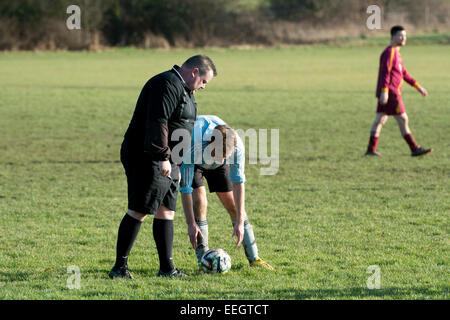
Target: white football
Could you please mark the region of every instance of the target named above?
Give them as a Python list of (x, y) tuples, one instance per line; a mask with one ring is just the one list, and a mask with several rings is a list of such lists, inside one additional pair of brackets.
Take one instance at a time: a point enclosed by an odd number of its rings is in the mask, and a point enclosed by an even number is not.
[(218, 248), (214, 248), (207, 251), (203, 256), (201, 260), (201, 267), (204, 272), (212, 274), (219, 273), (227, 273), (231, 268), (231, 259), (227, 252), (222, 249)]

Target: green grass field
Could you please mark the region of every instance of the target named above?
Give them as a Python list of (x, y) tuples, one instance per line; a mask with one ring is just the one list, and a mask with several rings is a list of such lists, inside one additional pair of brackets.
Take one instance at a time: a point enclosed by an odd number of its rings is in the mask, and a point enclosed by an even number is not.
[[(379, 148), (385, 157), (376, 159), (364, 157), (376, 103), (374, 96), (379, 56), (382, 46), (310, 46), (286, 48), (235, 50), (225, 49), (154, 51), (123, 49), (100, 52), (0, 53), (0, 299), (449, 299), (449, 198), (450, 72), (449, 47), (436, 45), (408, 46), (401, 51), (409, 72), (430, 92), (425, 100), (413, 88), (404, 85), (404, 99), (413, 133), (420, 144), (436, 150), (425, 158), (412, 158), (394, 120), (390, 119), (382, 131)], [(130, 257), (129, 265), (136, 279), (132, 281), (109, 280), (108, 273), (114, 262), (117, 229), (127, 207), (125, 176), (119, 158), (119, 148), (140, 91), (147, 79), (198, 52), (206, 53), (215, 61), (219, 74), (204, 91), (197, 93), (199, 114), (217, 114), (236, 129), (280, 129), (280, 166), (277, 176), (259, 175), (260, 165), (246, 165), (247, 211), (254, 228), (260, 255), (276, 268), (276, 272), (250, 269), (242, 248), (235, 249), (230, 220), (214, 194), (209, 195), (210, 247), (223, 247), (232, 256), (233, 266), (231, 273), (220, 276), (196, 275), (195, 253), (190, 246), (180, 200), (175, 220), (174, 260), (177, 267), (192, 275), (186, 280), (162, 279), (156, 277), (159, 266), (152, 234), (152, 218), (145, 220)], [(373, 265), (380, 267), (381, 289), (367, 289), (367, 268)], [(81, 289), (69, 289), (67, 268), (74, 265), (81, 269)]]

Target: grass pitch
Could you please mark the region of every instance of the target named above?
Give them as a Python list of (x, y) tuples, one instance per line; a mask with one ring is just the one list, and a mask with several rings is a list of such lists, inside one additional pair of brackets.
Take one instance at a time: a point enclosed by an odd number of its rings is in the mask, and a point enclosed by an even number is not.
[[(340, 47), (312, 46), (277, 49), (148, 51), (125, 49), (101, 52), (0, 53), (0, 299), (449, 299), (449, 138), (450, 65), (447, 45), (406, 46), (401, 52), (409, 72), (430, 92), (425, 100), (412, 87), (404, 86), (404, 99), (414, 136), (421, 145), (436, 149), (429, 157), (412, 158), (394, 120), (390, 119), (382, 131), (379, 148), (385, 157), (378, 159), (364, 157), (376, 104), (374, 96), (379, 56), (385, 45)], [(276, 268), (276, 272), (252, 269), (248, 265), (242, 248), (235, 249), (230, 220), (214, 194), (209, 195), (210, 247), (222, 247), (230, 254), (233, 264), (232, 271), (222, 276), (196, 275), (195, 254), (190, 245), (180, 201), (175, 221), (174, 259), (176, 266), (193, 276), (182, 281), (156, 278), (159, 265), (151, 231), (152, 218), (144, 222), (129, 259), (130, 268), (136, 277), (135, 281), (109, 280), (108, 273), (114, 262), (117, 229), (126, 209), (126, 181), (119, 159), (119, 148), (140, 91), (147, 79), (198, 52), (206, 53), (215, 60), (219, 75), (197, 96), (199, 114), (217, 114), (236, 129), (280, 129), (280, 166), (277, 176), (263, 176), (258, 173), (263, 164), (246, 166), (247, 184), (246, 208), (254, 228), (260, 255)], [(367, 289), (368, 266), (379, 267), (381, 289)], [(66, 271), (71, 265), (80, 268), (80, 289), (68, 289), (71, 274)]]

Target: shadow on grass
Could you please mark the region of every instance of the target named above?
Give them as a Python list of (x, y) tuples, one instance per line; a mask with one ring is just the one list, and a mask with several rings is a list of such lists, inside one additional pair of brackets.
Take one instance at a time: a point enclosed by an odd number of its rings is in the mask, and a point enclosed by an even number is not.
[[(28, 163), (40, 165), (43, 164), (116, 164), (121, 163), (120, 160), (53, 160), (39, 161), (35, 160)], [(4, 164), (10, 166), (23, 165), (27, 163), (4, 162), (6, 163), (0, 163), (0, 164)]]
[(35, 164), (116, 164), (121, 162), (118, 160), (59, 160), (61, 161), (55, 160), (49, 160), (47, 161), (33, 161), (30, 163)]
[[(426, 298), (433, 299), (446, 299), (448, 296), (448, 288), (444, 288), (441, 290), (435, 290), (425, 287), (402, 288), (392, 287), (371, 290), (366, 288), (358, 287), (360, 288), (330, 289), (317, 289), (295, 290), (288, 289), (284, 290), (271, 290), (272, 296), (267, 299), (273, 299), (273, 297), (282, 297), (282, 299), (302, 300), (309, 299), (317, 300), (344, 299), (394, 299), (398, 300), (409, 299), (422, 299)], [(257, 291), (251, 291), (247, 293), (242, 292), (243, 295), (259, 297)]]
[[(130, 271), (136, 279), (157, 278), (158, 268), (138, 268), (140, 267), (135, 268), (130, 266)], [(83, 269), (83, 273), (92, 277), (97, 278), (106, 278), (110, 279), (108, 275), (112, 267), (114, 264), (113, 261), (110, 265), (111, 267), (106, 267), (99, 269), (95, 268)], [(185, 273), (194, 278), (204, 276), (205, 274), (201, 272), (197, 272), (197, 270), (187, 269), (180, 268), (181, 271)], [(244, 264), (240, 263), (233, 266), (233, 273), (244, 268)], [(111, 262), (108, 259), (107, 262)]]
[(116, 90), (133, 91), (141, 89), (139, 86), (123, 86), (125, 85), (117, 86), (102, 86), (96, 85), (91, 86), (79, 85), (80, 86), (72, 85), (60, 85), (56, 84), (52, 85), (36, 84), (32, 85), (24, 84), (25, 85), (17, 84), (10, 84), (3, 87), (14, 88), (18, 88), (31, 89), (29, 88), (38, 89), (47, 89), (82, 90), (111, 90), (118, 91)]
[(7, 282), (24, 281), (29, 280), (29, 278), (34, 274), (30, 272), (23, 272), (17, 271), (19, 272), (0, 272), (0, 281)]
[(46, 269), (40, 269), (35, 272), (26, 272), (22, 271), (10, 272), (0, 272), (0, 282), (22, 282), (27, 281), (25, 282), (31, 283), (35, 281), (47, 281), (55, 278), (55, 272), (50, 268)]

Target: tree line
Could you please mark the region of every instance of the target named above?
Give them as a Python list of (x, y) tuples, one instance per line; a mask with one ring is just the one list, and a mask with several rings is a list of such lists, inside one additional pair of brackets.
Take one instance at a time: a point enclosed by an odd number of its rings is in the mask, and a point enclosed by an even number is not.
[[(450, 0), (345, 0), (341, 1), (331, 0), (12, 0), (0, 0), (0, 50), (67, 49), (74, 50), (92, 48), (100, 46), (135, 46), (147, 48), (154, 48), (247, 45), (270, 45), (288, 43), (294, 44), (318, 41), (338, 35), (360, 35), (368, 32), (365, 23), (368, 15), (367, 7), (374, 4), (380, 6), (385, 24), (397, 21), (425, 30), (450, 29)], [(67, 29), (66, 20), (70, 17), (66, 9), (71, 5), (79, 6), (81, 14), (79, 31)], [(387, 32), (387, 24), (382, 31)]]

